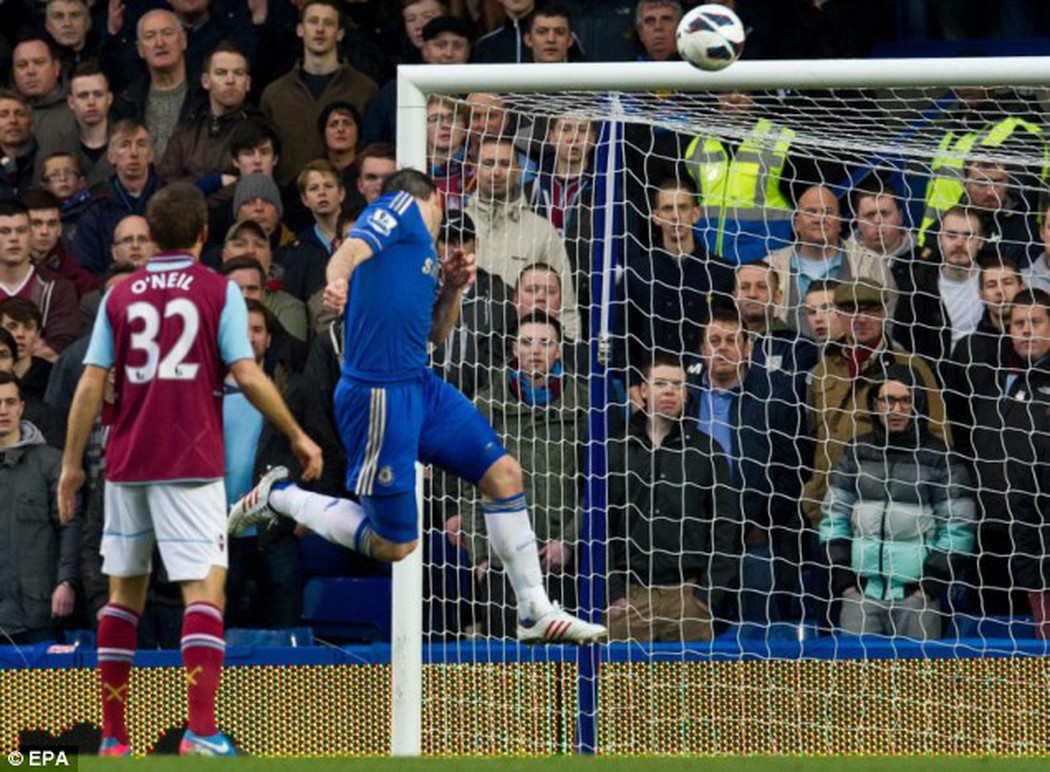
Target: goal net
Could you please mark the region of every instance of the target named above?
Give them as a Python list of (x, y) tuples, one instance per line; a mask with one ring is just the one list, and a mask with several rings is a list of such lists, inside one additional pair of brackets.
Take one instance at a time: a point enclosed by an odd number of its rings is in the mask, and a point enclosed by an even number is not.
[[(610, 643), (582, 649), (518, 646), (516, 599), (489, 541), (474, 489), (434, 469), (425, 471), (422, 571), (395, 578), (395, 657), (401, 636), (420, 636), (423, 666), (417, 707), (418, 749), (428, 753), (958, 753), (1047, 752), (1044, 571), (1050, 331), (1050, 239), (1044, 237), (1049, 138), (1037, 63), (967, 60), (944, 62), (739, 63), (715, 76), (682, 65), (402, 69), (399, 160), (432, 172), (447, 208), (441, 242), (473, 248), (480, 271), (451, 336), (434, 350), (434, 368), (471, 397), (521, 464), (547, 592), (569, 611), (610, 627)], [(424, 606), (396, 616), (422, 581)]]

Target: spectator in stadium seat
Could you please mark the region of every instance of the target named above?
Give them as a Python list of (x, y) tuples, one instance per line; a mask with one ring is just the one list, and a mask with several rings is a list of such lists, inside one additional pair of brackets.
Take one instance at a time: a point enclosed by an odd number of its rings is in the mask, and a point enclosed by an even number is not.
[[(751, 121), (749, 130), (735, 149), (724, 141), (713, 137), (697, 136), (690, 141), (681, 157), (698, 190), (702, 218), (699, 225), (707, 250), (733, 266), (761, 259), (791, 240), (792, 202), (785, 192), (791, 167), (789, 154), (795, 131), (765, 116), (764, 101), (747, 92), (726, 92), (718, 95), (718, 109), (730, 120), (737, 122), (744, 118)], [(787, 292), (787, 281), (781, 281), (781, 287)]]
[(42, 157), (59, 150), (68, 150), (68, 138), (75, 135), (75, 120), (68, 104), (65, 85), (62, 81), (62, 65), (48, 42), (40, 37), (32, 37), (22, 41), (14, 48), (12, 82), (16, 90), (28, 100), (32, 107), (33, 119), (33, 131)]
[(250, 118), (236, 124), (230, 135), (229, 144), (230, 160), (233, 173), (206, 176), (198, 180), (197, 185), (206, 193), (209, 211), (209, 244), (216, 244), (234, 221), (231, 206), (237, 183), (243, 178), (251, 174), (262, 174), (272, 179), (282, 151), (280, 138), (272, 124), (264, 118)]
[(611, 640), (682, 642), (711, 640), (713, 622), (725, 613), (723, 608), (736, 583), (740, 539), (739, 505), (731, 491), (726, 456), (716, 442), (700, 430), (696, 420), (685, 415), (686, 373), (679, 359), (664, 353), (642, 368), (641, 397), (645, 406), (632, 415), (625, 434), (610, 437), (608, 452), (609, 555), (607, 624)]
[(624, 349), (620, 355), (624, 359), (632, 405), (641, 408), (640, 387), (640, 368), (656, 354), (665, 353), (681, 357), (699, 352), (701, 331), (709, 316), (711, 303), (721, 297), (728, 306), (733, 280), (730, 267), (709, 256), (703, 245), (695, 237), (694, 224), (699, 217), (695, 189), (688, 179), (669, 178), (661, 181), (651, 198), (650, 220), (657, 230), (657, 244), (647, 252), (629, 254), (626, 269), (621, 280), (620, 294), (626, 304)]
[(179, 122), (188, 118), (197, 103), (196, 84), (189, 81), (185, 53), (187, 44), (186, 33), (175, 13), (165, 9), (153, 9), (142, 15), (137, 24), (136, 43), (139, 56), (146, 64), (147, 72), (134, 80), (116, 95), (112, 110), (114, 120), (129, 119), (141, 121), (148, 129), (156, 156), (162, 159), (170, 138)]
[(6, 588), (0, 601), (0, 626), (8, 643), (22, 645), (55, 639), (55, 626), (72, 614), (76, 597), (79, 524), (76, 520), (65, 526), (60, 525), (57, 510), (57, 492), (60, 463), (60, 452), (46, 445), (41, 434), (33, 424), (23, 421), (24, 401), (20, 380), (12, 373), (0, 372), (0, 485), (8, 502), (14, 502), (14, 508), (5, 527), (7, 533), (0, 556), (0, 580)]
[[(504, 362), (503, 348), (507, 339), (509, 292), (502, 279), (478, 268), (475, 282), (463, 291), (459, 318), (444, 342), (433, 351), (432, 358), (435, 371), (470, 398), (488, 384), (491, 378)], [(473, 220), (463, 212), (447, 212), (437, 240), (438, 255), (443, 259), (458, 247), (470, 255), (475, 250), (476, 236)], [(559, 309), (549, 310), (540, 307), (556, 319)], [(552, 271), (553, 280), (557, 282), (557, 274)]]
[[(148, 222), (145, 217), (138, 215), (128, 215), (119, 221), (114, 230), (113, 244), (111, 250), (112, 261), (105, 275), (108, 281), (122, 274), (115, 272), (114, 267), (120, 265), (130, 266), (133, 270), (144, 266), (158, 249), (153, 241)], [(81, 327), (83, 335), (89, 333), (94, 324), (104, 292), (100, 289), (85, 294), (81, 299), (80, 305)]]
[(918, 356), (905, 350), (890, 339), (887, 329), (887, 290), (871, 279), (855, 279), (841, 284), (835, 289), (834, 299), (843, 330), (843, 339), (826, 343), (822, 355), (810, 378), (808, 400), (811, 432), (816, 444), (812, 475), (805, 485), (802, 498), (803, 511), (814, 526), (818, 526), (822, 516), (821, 505), (827, 492), (827, 475), (841, 456), (844, 448), (872, 429), (867, 407), (871, 384), (883, 376), (887, 367), (896, 364), (907, 365), (917, 373), (927, 406), (928, 428), (933, 436), (949, 443), (950, 434), (945, 421), (945, 409), (937, 380), (929, 366)]
[(56, 196), (60, 200), (62, 228), (62, 239), (66, 247), (71, 252), (80, 216), (92, 200), (91, 192), (87, 187), (79, 160), (73, 153), (59, 152), (44, 158), (41, 167), (41, 187)]
[(1039, 230), (1039, 239), (1033, 245), (1029, 255), (1030, 259), (1029, 263), (1022, 271), (1022, 278), (1025, 286), (1050, 292), (1050, 214), (1050, 205), (1043, 209), (1043, 220)]
[[(561, 328), (556, 319), (538, 309), (520, 320), (514, 337), (513, 358), (493, 376), (491, 383), (476, 394), (474, 403), (489, 421), (509, 451), (517, 454), (526, 470), (525, 489), (531, 505), (531, 520), (539, 546), (540, 563), (544, 570), (548, 595), (571, 612), (575, 607), (576, 553), (581, 521), (581, 480), (587, 409), (586, 389), (564, 368), (561, 358)], [(514, 633), (514, 612), (513, 594), (496, 556), (490, 553), (479, 500), (474, 496), (461, 501), (460, 514), (446, 520), (445, 529), (454, 545), (468, 548), (474, 565), (476, 606), (482, 610), (475, 616), (484, 633), (500, 638)]]
[(898, 297), (894, 270), (900, 270), (900, 263), (907, 263), (915, 248), (914, 236), (903, 224), (903, 213), (898, 192), (875, 175), (870, 175), (855, 185), (850, 193), (854, 225), (853, 231), (846, 240), (844, 245), (852, 276), (868, 277), (882, 284), (890, 293), (889, 314), (893, 317)]
[(981, 220), (985, 252), (1020, 263), (1027, 261), (1030, 244), (1038, 242), (1040, 228), (1037, 219), (1037, 211), (1029, 208), (1028, 202), (1022, 199), (1018, 189), (1021, 181), (1004, 163), (971, 159), (965, 165), (964, 189), (965, 194), (961, 205), (976, 213)]
[(40, 356), (38, 346), (41, 342), (42, 317), (38, 306), (30, 299), (15, 297), (0, 301), (0, 325), (11, 334), (15, 341), (17, 349), (12, 371), (20, 380), (23, 395), (43, 399), (52, 369), (54, 359)]
[(943, 441), (928, 432), (921, 376), (905, 365), (891, 365), (868, 391), (868, 410), (871, 430), (847, 447), (830, 474), (819, 533), (832, 567), (832, 592), (842, 598), (840, 628), (847, 633), (893, 635), (923, 640), (941, 637), (940, 603), (941, 587), (956, 577), (955, 563), (972, 551), (975, 508), (969, 477), (963, 465)]
[[(227, 576), (227, 620), (230, 627), (260, 627), (268, 629), (280, 629), (296, 626), (302, 614), (302, 570), (294, 521), (286, 521), (229, 540), (229, 572)], [(289, 445), (280, 439), (282, 435), (249, 403), (232, 377), (227, 377), (224, 388), (223, 415), (225, 445), (227, 502), (231, 505), (253, 488), (258, 476), (271, 466), (291, 464), (290, 470), (299, 468)], [(263, 367), (278, 323), (260, 300), (247, 299), (249, 338), (257, 364)], [(294, 376), (279, 363), (270, 378), (284, 396), (299, 388), (290, 382)]]
[(941, 258), (939, 263), (914, 259), (896, 271), (899, 296), (893, 327), (893, 338), (907, 350), (924, 356), (941, 372), (957, 342), (975, 330), (983, 315), (977, 257), (984, 244), (981, 222), (975, 210), (958, 207), (944, 212), (936, 238)]
[(403, 24), (404, 40), (409, 47), (403, 47), (401, 63), (410, 64), (417, 64), (422, 61), (423, 29), (432, 19), (449, 15), (449, 9), (448, 4), (439, 0), (401, 0), (401, 16)]
[(690, 403), (702, 431), (719, 444), (727, 455), (730, 487), (739, 492), (740, 519), (743, 525), (743, 548), (741, 556), (739, 610), (742, 621), (768, 624), (787, 619), (798, 591), (803, 525), (798, 504), (805, 472), (803, 461), (811, 456), (801, 401), (792, 397), (795, 387), (791, 375), (766, 368), (754, 358), (753, 342), (735, 310), (715, 309), (703, 332), (701, 348), (702, 367), (698, 375), (690, 377)]
[[(733, 297), (737, 312), (750, 338), (750, 355), (752, 363), (759, 365), (772, 372), (781, 372), (802, 385), (806, 376), (819, 360), (819, 349), (810, 338), (804, 337), (795, 329), (773, 314), (782, 294), (777, 284), (778, 276), (764, 260), (738, 267), (735, 272)], [(804, 396), (804, 386), (799, 393)]]
[(396, 150), (394, 145), (385, 143), (374, 143), (363, 148), (355, 160), (354, 187), (347, 190), (351, 193), (344, 201), (343, 212), (350, 220), (354, 220), (364, 207), (376, 200), (379, 196), (384, 182), (397, 169), (396, 160)]
[[(506, 15), (506, 22), (500, 27), (479, 38), (475, 43), (472, 63), (508, 63), (568, 61), (582, 61), (584, 57), (581, 44), (571, 29), (571, 23), (567, 9), (552, 4), (538, 4), (533, 0), (499, 0)], [(551, 33), (543, 32), (545, 44), (538, 47), (548, 49), (537, 56), (532, 47), (540, 45), (530, 37), (531, 24), (538, 16), (545, 26), (557, 27), (557, 41), (547, 41)], [(568, 37), (565, 41), (561, 27), (567, 27)]]
[(148, 222), (145, 218), (138, 215), (129, 215), (119, 221), (114, 231), (113, 245), (111, 252), (114, 262), (130, 263), (136, 268), (143, 267), (157, 250), (156, 245), (153, 241)]
[(591, 303), (590, 287), (591, 283), (595, 184), (594, 151), (597, 140), (596, 128), (593, 122), (566, 117), (557, 117), (550, 123), (538, 170), (532, 180), (524, 186), (524, 195), (533, 211), (553, 224), (565, 242), (573, 274), (577, 279), (577, 295), (581, 307), (589, 307)]
[[(512, 324), (537, 310), (543, 311), (552, 317), (560, 321), (563, 304), (563, 295), (560, 274), (551, 266), (544, 263), (534, 263), (523, 268), (514, 285), (510, 298), (514, 307)], [(586, 377), (590, 370), (590, 346), (586, 340), (575, 340), (563, 335), (561, 345), (562, 360), (569, 372), (579, 377)], [(512, 356), (509, 346), (510, 341), (508, 345), (507, 355)]]
[(327, 160), (315, 160), (306, 165), (296, 180), (301, 202), (313, 217), (313, 223), (299, 232), (295, 243), (278, 251), (283, 270), (282, 282), (284, 290), (306, 303), (310, 330), (321, 331), (333, 316), (323, 308), (323, 289), (326, 283), (325, 270), (328, 262), (341, 240), (340, 225), (342, 221), (341, 207), (346, 194), (340, 172)]
[(531, 54), (531, 60), (536, 63), (565, 63), (584, 60), (581, 46), (573, 31), (571, 18), (567, 9), (548, 4), (534, 10), (526, 19), (523, 41)]
[(467, 137), (468, 111), (461, 105), (451, 100), (435, 97), (427, 102), (427, 161), (431, 176), (437, 186), (445, 211), (463, 209), (472, 191), (474, 180), (472, 165), (467, 163), (465, 143)]
[(78, 263), (95, 275), (101, 277), (111, 262), (112, 239), (116, 224), (127, 215), (134, 214), (144, 216), (148, 199), (165, 184), (153, 168), (154, 152), (151, 135), (144, 122), (133, 120), (120, 120), (113, 125), (106, 156), (116, 172), (80, 217), (73, 252)]
[(177, 124), (157, 167), (159, 173), (168, 183), (180, 181), (195, 183), (201, 178), (210, 175), (230, 174), (234, 171), (230, 159), (230, 138), (237, 125), (248, 119), (261, 116), (261, 110), (246, 102), (251, 83), (251, 63), (243, 49), (233, 41), (223, 40), (206, 56), (200, 84), (208, 97), (197, 102), (188, 116)]
[(804, 312), (817, 344), (821, 347), (828, 342), (837, 340), (842, 337), (842, 329), (841, 320), (836, 310), (834, 302), (834, 290), (839, 286), (839, 282), (832, 280), (819, 280), (811, 283), (804, 299)]
[[(1044, 640), (1050, 639), (1050, 563), (1045, 545), (1050, 525), (1048, 502), (1050, 493), (1050, 456), (1048, 412), (1050, 373), (1050, 295), (1037, 290), (1015, 301), (1010, 317), (1010, 332), (1014, 353), (1024, 362), (1017, 380), (1022, 382), (1022, 388), (1008, 387), (1016, 402), (1027, 402), (1027, 409), (1020, 414), (1021, 423), (1028, 418), (1032, 432), (1027, 435), (1031, 456), (1017, 460), (1021, 463), (1033, 459), (1033, 473), (1023, 475), (1009, 497), (1008, 511), (1013, 513), (1012, 531), (1014, 551), (1014, 574), (1022, 588), (1028, 590), (1028, 600), (1035, 620), (1037, 635)], [(1004, 426), (1019, 440), (1018, 428), (1009, 419), (1014, 416), (1004, 416)], [(1018, 406), (1006, 409), (1016, 414)]]
[(302, 4), (297, 32), (303, 43), (303, 57), (290, 72), (277, 79), (264, 90), (260, 104), (263, 112), (275, 125), (282, 139), (284, 152), (277, 169), (276, 178), (281, 185), (290, 185), (305, 163), (324, 155), (324, 145), (315, 132), (302, 130), (304, 126), (313, 127), (325, 105), (334, 101), (349, 101), (363, 116), (378, 90), (375, 82), (352, 66), (339, 60), (338, 45), (344, 34), (341, 4), (335, 0), (309, 0)]
[(842, 219), (838, 200), (829, 188), (823, 185), (814, 185), (805, 189), (799, 198), (792, 221), (795, 234), (795, 244), (771, 252), (766, 259), (778, 276), (778, 284), (782, 294), (775, 313), (777, 317), (793, 326), (805, 335), (811, 334), (804, 314), (802, 301), (812, 281), (827, 279), (848, 282), (854, 277), (841, 240)]
[(635, 9), (635, 30), (640, 48), (636, 58), (641, 61), (668, 61), (680, 59), (677, 49), (676, 36), (677, 28), (682, 16), (682, 6), (678, 0), (639, 0)]
[[(65, 438), (65, 414), (49, 405), (45, 399), (46, 392), (40, 392), (41, 377), (50, 365), (45, 364), (43, 368), (35, 368), (30, 364), (30, 389), (23, 388), (24, 407), (23, 420), (28, 421), (38, 428), (49, 446), (62, 450)], [(0, 322), (0, 371), (17, 375), (15, 370), (21, 350), (25, 348), (24, 344), (20, 345), (13, 334)], [(32, 307), (31, 312), (36, 314), (36, 309)], [(0, 302), (0, 310), (5, 305)], [(21, 304), (22, 300), (15, 303)]]
[(62, 241), (61, 204), (54, 195), (44, 189), (31, 189), (21, 198), (29, 211), (31, 233), (30, 252), (34, 266), (53, 276), (59, 276), (70, 281), (76, 290), (78, 299), (86, 293), (99, 288), (99, 280), (75, 262)]
[(87, 0), (47, 0), (44, 15), (44, 28), (47, 34), (49, 43), (67, 71), (84, 60), (96, 55), (99, 42), (97, 32), (93, 29), (90, 6)]
[(975, 330), (958, 341), (953, 348), (950, 361), (941, 369), (944, 378), (947, 415), (951, 424), (955, 450), (965, 459), (973, 459), (971, 436), (974, 426), (975, 402), (991, 399), (995, 402), (999, 397), (996, 384), (1000, 374), (1020, 364), (1011, 344), (1009, 327), (1011, 305), (1016, 294), (1025, 288), (1018, 267), (1012, 261), (988, 255), (980, 259), (979, 283), (984, 312)]
[(318, 130), (322, 138), (325, 148), (324, 158), (339, 171), (344, 187), (348, 191), (355, 191), (358, 171), (357, 160), (359, 152), (361, 124), (361, 118), (354, 107), (348, 102), (333, 102), (322, 110), (318, 120)]
[(31, 229), (29, 212), (20, 200), (0, 201), (0, 302), (13, 298), (19, 298), (31, 301), (40, 313), (38, 328), (42, 335), (35, 343), (32, 354), (53, 362), (64, 348), (79, 337), (79, 326), (76, 289), (67, 279), (45, 273), (34, 266), (31, 257)]
[(922, 216), (916, 235), (917, 244), (922, 248), (935, 232), (935, 227), (944, 212), (964, 202), (965, 195), (966, 160), (973, 156), (986, 157), (1001, 154), (1042, 160), (1042, 167), (1030, 169), (1019, 178), (1032, 177), (1027, 184), (1034, 189), (1046, 180), (1048, 151), (1046, 133), (1042, 126), (1042, 109), (1035, 106), (1030, 98), (1022, 98), (1015, 89), (1000, 89), (998, 93), (983, 87), (957, 87), (951, 92), (956, 101), (933, 126), (924, 128), (932, 143), (937, 141), (937, 150), (930, 162), (923, 163), (922, 173), (927, 179)]
[[(274, 266), (269, 242), (265, 237), (263, 228), (251, 220), (242, 220), (232, 225), (222, 250), (222, 264), (219, 269), (237, 283), (245, 297), (263, 301), (280, 323), (283, 329), (303, 343), (307, 341), (309, 327), (305, 303), (283, 290), (281, 281), (273, 277)], [(258, 266), (248, 271), (240, 270), (249, 267), (240, 263), (245, 257), (257, 262)], [(230, 268), (228, 264), (235, 260), (240, 268)]]
[(231, 212), (235, 221), (252, 220), (261, 226), (266, 234), (272, 251), (291, 246), (296, 240), (295, 233), (284, 222), (285, 209), (281, 193), (273, 179), (262, 173), (248, 174), (237, 181), (231, 205)]
[[(470, 58), (472, 31), (468, 22), (455, 16), (441, 15), (428, 20), (421, 30), (421, 48), (422, 62), (426, 64), (466, 64)], [(396, 143), (397, 126), (397, 83), (395, 78), (383, 85), (375, 99), (371, 102), (362, 127), (362, 143), (367, 144), (374, 142)]]
[(3, 160), (0, 164), (0, 200), (10, 198), (18, 195), (31, 187), (37, 173), (36, 168), (40, 156), (39, 147), (33, 132), (33, 119), (29, 101), (15, 90), (0, 89), (0, 156)]
[(101, 61), (115, 88), (120, 90), (147, 70), (137, 47), (138, 24), (143, 16), (158, 6), (168, 8), (173, 12), (185, 34), (184, 56), (188, 81), (194, 85), (198, 84), (206, 56), (221, 40), (232, 40), (242, 47), (263, 74), (256, 85), (265, 86), (271, 76), (270, 59), (284, 61), (281, 55), (282, 41), (276, 37), (276, 26), (292, 12), (282, 7), (291, 3), (231, 3), (208, 0), (170, 0), (164, 3), (151, 2), (111, 4), (102, 11), (105, 22), (100, 49)]
[[(1042, 583), (1042, 566), (1047, 551), (1040, 541), (1045, 535), (1042, 518), (1048, 486), (1046, 439), (1050, 434), (1050, 295), (1040, 290), (1026, 289), (1014, 295), (1008, 324), (1012, 351), (1009, 366), (999, 371), (987, 399), (973, 400), (974, 426), (972, 434), (974, 477), (978, 503), (977, 572), (972, 583), (978, 587), (981, 612), (987, 614), (1021, 614), (1031, 607), (1025, 590), (1046, 590)], [(1035, 613), (1042, 614), (1047, 605), (1040, 597)]]
[(67, 101), (75, 121), (73, 136), (65, 141), (62, 151), (74, 153), (84, 179), (82, 185), (89, 190), (105, 183), (114, 174), (114, 169), (107, 156), (110, 123), (109, 113), (115, 99), (108, 80), (96, 61), (89, 60), (77, 65), (70, 75)]
[(515, 126), (513, 116), (506, 108), (504, 99), (498, 94), (486, 92), (473, 92), (465, 99), (470, 106), (470, 123), (468, 139), (468, 155), (475, 159), (478, 146), (483, 138), (513, 135)]
[(530, 52), (524, 42), (526, 23), (535, 8), (535, 0), (499, 0), (506, 16), (506, 21), (502, 26), (489, 32), (478, 39), (473, 46), (471, 62), (478, 64), (505, 63), (520, 63), (530, 61)]
[(483, 139), (478, 152), (477, 193), (465, 209), (475, 224), (478, 238), (476, 261), (478, 266), (501, 278), (505, 283), (514, 284), (522, 267), (541, 261), (557, 270), (561, 279), (563, 303), (561, 321), (566, 339), (577, 339), (581, 334), (581, 322), (570, 264), (564, 243), (552, 224), (529, 209), (522, 193), (521, 182), (521, 169), (514, 144), (508, 136)]

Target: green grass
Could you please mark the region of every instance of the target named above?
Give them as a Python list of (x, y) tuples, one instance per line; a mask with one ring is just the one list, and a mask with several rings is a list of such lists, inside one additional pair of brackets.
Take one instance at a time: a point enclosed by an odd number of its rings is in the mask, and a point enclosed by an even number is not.
[(717, 757), (664, 758), (639, 757), (610, 759), (568, 756), (528, 759), (488, 758), (368, 759), (258, 759), (245, 757), (236, 759), (182, 759), (171, 756), (155, 756), (143, 760), (105, 759), (86, 757), (80, 758), (80, 769), (86, 772), (179, 770), (183, 772), (200, 764), (217, 769), (232, 769), (238, 772), (295, 770), (325, 772), (713, 772), (956, 772), (1006, 772), (1050, 770), (1050, 757), (1034, 759), (947, 757), (846, 758), (756, 757), (739, 758)]

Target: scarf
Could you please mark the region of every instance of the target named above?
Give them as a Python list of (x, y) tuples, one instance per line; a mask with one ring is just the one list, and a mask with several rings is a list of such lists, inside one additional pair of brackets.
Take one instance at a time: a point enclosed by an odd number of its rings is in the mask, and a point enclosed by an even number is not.
[(508, 374), (509, 389), (512, 395), (527, 405), (532, 406), (546, 406), (557, 400), (561, 396), (564, 373), (563, 363), (559, 360), (554, 365), (544, 384), (534, 386), (526, 373), (517, 367), (517, 362), (512, 362)]

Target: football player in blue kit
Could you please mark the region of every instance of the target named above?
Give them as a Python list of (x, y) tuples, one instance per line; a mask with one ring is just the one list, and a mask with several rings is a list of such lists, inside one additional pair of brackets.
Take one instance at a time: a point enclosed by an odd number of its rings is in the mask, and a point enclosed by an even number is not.
[(334, 399), (336, 422), (348, 455), (347, 487), (359, 500), (337, 499), (304, 490), (289, 482), (287, 468), (275, 467), (230, 511), (229, 530), (235, 534), (283, 514), (336, 542), (381, 561), (396, 562), (411, 553), (419, 539), (415, 485), (415, 462), (434, 464), (474, 484), (482, 494), (485, 523), (493, 551), (503, 563), (518, 603), (517, 639), (527, 643), (552, 642), (585, 643), (603, 639), (606, 629), (572, 616), (550, 601), (544, 588), (537, 545), (524, 497), (522, 471), (518, 461), (506, 452), (493, 429), (464, 395), (432, 373), (428, 365), (428, 341), (442, 342), (456, 322), (463, 292), (477, 275), (472, 255), (456, 249), (442, 265), (434, 245), (443, 215), (434, 181), (417, 170), (403, 169), (386, 180), (381, 197), (365, 209), (327, 266), (326, 307), (345, 313), (345, 351)]

